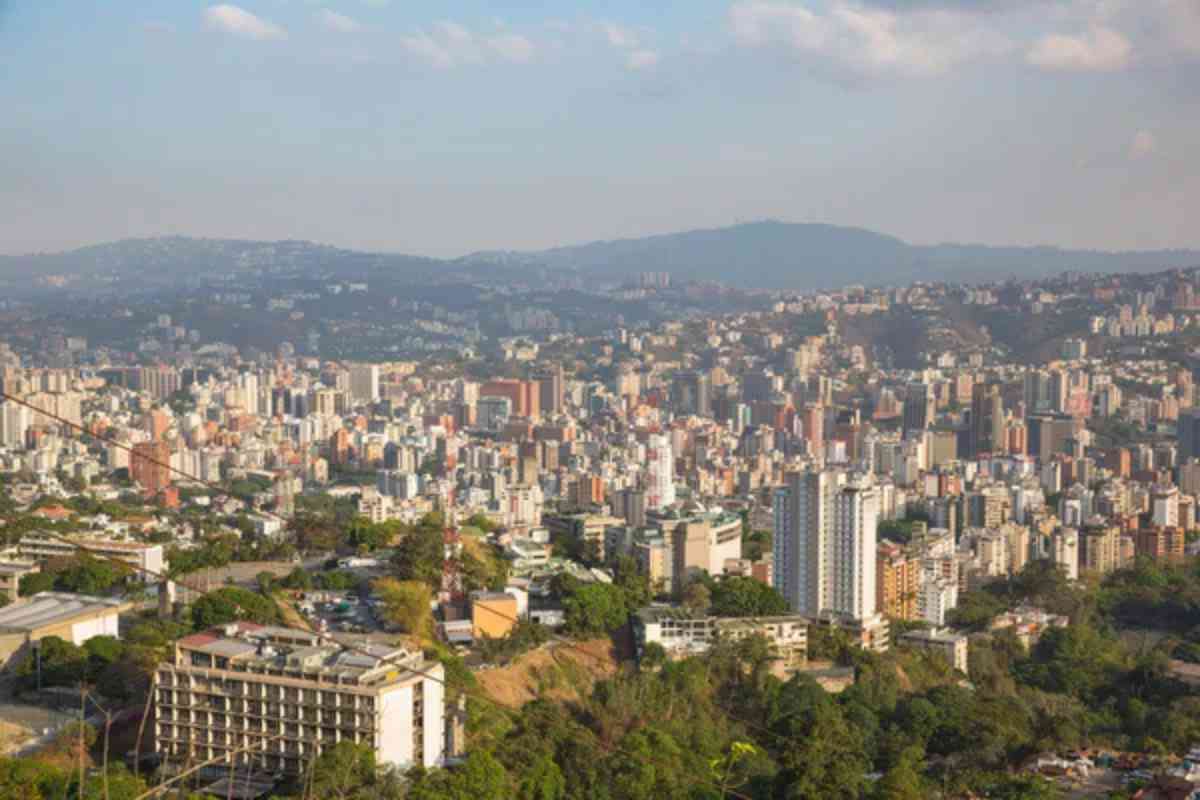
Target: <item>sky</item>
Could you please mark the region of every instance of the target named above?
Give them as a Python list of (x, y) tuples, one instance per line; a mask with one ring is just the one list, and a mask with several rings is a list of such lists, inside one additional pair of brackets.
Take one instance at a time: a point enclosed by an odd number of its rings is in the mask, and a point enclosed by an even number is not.
[(770, 219), (861, 226), (920, 243), (1046, 244), (1103, 249), (1200, 248), (1200, 0), (681, 0), (544, 3), (528, 0), (238, 0), (233, 4), (180, 0), (0, 0), (0, 254), (54, 251), (115, 239), (173, 234), (262, 239), (306, 239), (355, 248), (450, 257), (489, 249), (529, 249)]

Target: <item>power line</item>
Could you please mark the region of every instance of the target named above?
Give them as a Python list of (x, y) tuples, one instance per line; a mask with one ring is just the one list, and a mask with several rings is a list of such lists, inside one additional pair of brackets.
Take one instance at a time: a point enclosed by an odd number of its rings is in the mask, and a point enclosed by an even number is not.
[[(88, 430), (79, 424), (38, 407), (0, 389), (0, 399), (17, 403), (81, 434), (104, 442), (130, 453), (136, 458), (166, 469), (189, 480), (235, 497), (237, 496), (218, 484), (192, 475), (168, 463), (135, 453), (132, 447), (114, 439)], [(141, 566), (134, 566), (49, 531), (43, 531), (51, 538), (101, 559), (161, 580), (172, 580), (165, 575)], [(367, 655), (383, 663), (387, 663), (387, 659), (381, 657), (374, 651), (315, 632), (310, 631), (315, 637), (332, 643), (340, 647)], [(654, 764), (654, 760), (640, 754), (630, 753), (605, 744), (595, 732), (591, 732), (598, 746), (612, 754), (620, 752), (640, 758), (647, 763)], [(753, 800), (747, 796), (709, 780), (692, 780), (694, 784), (706, 783), (740, 800)], [(443, 679), (424, 670), (406, 666), (405, 670), (432, 680), (450, 689), (456, 689)], [(484, 694), (474, 694), (475, 698), (490, 704), (505, 714), (513, 714), (512, 710)], [(140, 800), (156, 793), (171, 783), (178, 781), (182, 775), (162, 783), (135, 799)], [(274, 512), (263, 509), (259, 512), (287, 523), (288, 519)], [(175, 582), (201, 595), (206, 592), (177, 579)], [(225, 751), (230, 758), (238, 751)], [(222, 755), (204, 764), (226, 757)], [(153, 680), (148, 691), (154, 691)], [(565, 638), (557, 637), (571, 645)], [(201, 768), (197, 766), (191, 772)]]

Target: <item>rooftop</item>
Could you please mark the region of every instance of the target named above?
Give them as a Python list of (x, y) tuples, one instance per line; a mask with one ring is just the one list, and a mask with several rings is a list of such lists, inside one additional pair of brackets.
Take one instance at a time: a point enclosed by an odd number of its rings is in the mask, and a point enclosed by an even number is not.
[[(276, 675), (300, 679), (368, 684), (388, 683), (402, 676), (399, 670), (424, 671), (432, 665), (419, 653), (404, 648), (377, 644), (366, 644), (350, 650), (324, 636), (298, 629), (239, 622), (179, 639), (178, 645), (182, 660), (178, 663), (199, 666), (212, 665), (233, 671)], [(212, 664), (196, 662), (196, 655), (212, 659)]]
[(81, 618), (108, 611), (115, 613), (125, 610), (129, 605), (119, 600), (67, 593), (46, 592), (35, 595), (27, 600), (19, 601), (0, 610), (0, 632), (31, 632), (44, 627), (66, 623)]

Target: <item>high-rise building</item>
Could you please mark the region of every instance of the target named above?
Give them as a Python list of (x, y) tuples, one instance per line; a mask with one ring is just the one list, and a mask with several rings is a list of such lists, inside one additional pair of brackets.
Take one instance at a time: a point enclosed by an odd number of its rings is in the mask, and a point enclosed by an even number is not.
[(673, 402), (676, 408), (681, 414), (711, 417), (713, 412), (711, 382), (707, 374), (697, 371), (685, 371), (676, 375), (672, 387)]
[(1200, 458), (1200, 407), (1188, 407), (1179, 410), (1177, 424), (1178, 459), (1181, 463), (1194, 458)]
[(171, 484), (170, 454), (169, 446), (164, 442), (158, 440), (150, 442), (140, 442), (134, 445), (129, 467), (131, 479), (142, 487), (149, 494), (157, 494)]
[(380, 367), (376, 364), (355, 364), (349, 368), (349, 388), (352, 399), (355, 403), (376, 403), (380, 398)]
[(532, 377), (537, 385), (538, 389), (540, 412), (547, 414), (557, 414), (563, 410), (564, 388), (564, 376), (561, 364), (556, 364), (539, 372)]
[(142, 391), (148, 392), (155, 400), (164, 400), (179, 390), (182, 386), (181, 375), (177, 369), (163, 365), (148, 367), (143, 367), (138, 370), (138, 388)]
[(775, 586), (798, 613), (814, 617), (827, 612), (855, 619), (871, 618), (876, 612), (876, 593), (877, 525), (879, 497), (877, 488), (865, 479), (848, 477), (846, 473), (832, 470), (789, 472), (785, 485), (776, 491), (774, 499), (775, 528), (774, 551)]
[(24, 446), (26, 434), (32, 423), (33, 412), (26, 406), (13, 402), (0, 403), (0, 446), (14, 448), (20, 448)]
[(932, 387), (924, 383), (914, 383), (909, 385), (903, 409), (903, 430), (908, 431), (918, 431), (926, 429), (933, 423), (936, 412), (936, 406)]
[(676, 499), (675, 492), (674, 457), (670, 439), (665, 435), (655, 434), (648, 437), (647, 452), (646, 508), (651, 511), (659, 510), (673, 505)]
[(1003, 404), (998, 385), (992, 384), (984, 387), (977, 387), (972, 399), (968, 433), (968, 452), (973, 457), (985, 453), (1003, 453), (1007, 445)]
[(512, 415), (534, 419), (540, 415), (540, 392), (538, 384), (532, 381), (523, 381), (512, 379), (496, 379), (483, 384), (479, 391), (480, 401), (488, 397), (507, 397), (510, 401)]

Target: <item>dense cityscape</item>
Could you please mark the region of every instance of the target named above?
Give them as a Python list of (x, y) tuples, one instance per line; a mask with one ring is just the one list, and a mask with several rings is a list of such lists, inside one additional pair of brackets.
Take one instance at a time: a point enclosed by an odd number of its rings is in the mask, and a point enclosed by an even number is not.
[[(0, 536), (0, 652), (7, 677), (0, 784), (4, 797), (138, 797), (150, 787), (182, 797), (635, 798), (1188, 797), (1200, 783), (1200, 568), (1196, 503), (1200, 488), (1200, 415), (1194, 385), (1200, 313), (1195, 271), (1090, 275), (973, 285), (934, 283), (815, 292), (736, 291), (653, 272), (587, 291), (592, 309), (635, 295), (659, 309), (651, 319), (580, 333), (564, 309), (538, 305), (538, 289), (506, 288), (508, 327), (391, 361), (334, 358), (317, 335), (267, 349), (214, 340), (168, 312), (180, 299), (147, 299), (124, 331), (97, 338), (85, 303), (70, 312), (36, 297), (9, 304), (0, 347)], [(706, 292), (737, 308), (664, 313)]]
[(0, 0), (0, 749), (0, 800), (1200, 800), (1200, 158), (1200, 0), (570, 0), (205, 0), (201, 2)]

